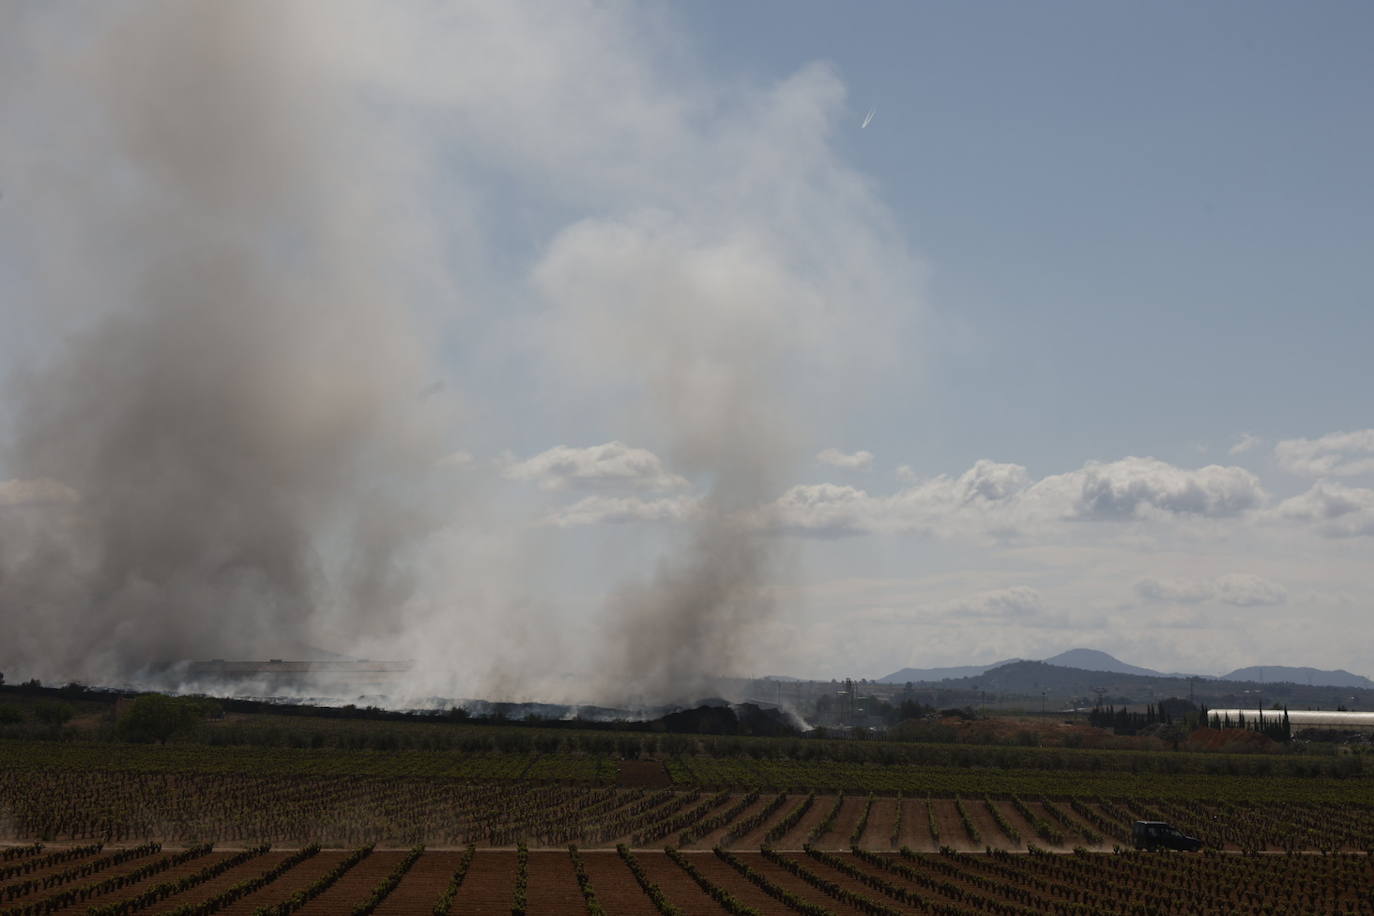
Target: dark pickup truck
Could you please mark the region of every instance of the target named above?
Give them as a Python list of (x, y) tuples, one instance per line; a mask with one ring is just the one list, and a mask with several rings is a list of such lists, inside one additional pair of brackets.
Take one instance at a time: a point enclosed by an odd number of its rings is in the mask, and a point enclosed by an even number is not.
[(1203, 843), (1198, 838), (1187, 835), (1166, 822), (1158, 821), (1138, 821), (1133, 824), (1132, 836), (1135, 849), (1169, 849), (1187, 851), (1199, 851)]

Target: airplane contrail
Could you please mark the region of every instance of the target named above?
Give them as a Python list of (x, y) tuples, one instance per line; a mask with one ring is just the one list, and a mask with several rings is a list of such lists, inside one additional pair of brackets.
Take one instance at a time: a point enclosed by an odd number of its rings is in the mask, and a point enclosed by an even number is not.
[(866, 128), (873, 119), (876, 113), (876, 107), (869, 110), (861, 125), (861, 129)]

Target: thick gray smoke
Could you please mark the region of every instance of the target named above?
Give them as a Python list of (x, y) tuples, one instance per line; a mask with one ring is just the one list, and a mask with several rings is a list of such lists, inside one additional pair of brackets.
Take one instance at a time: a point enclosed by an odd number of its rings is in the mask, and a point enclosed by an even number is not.
[(125, 677), (159, 663), (190, 657), (262, 657), (292, 652), (322, 632), (365, 633), (407, 595), (396, 559), (425, 528), (401, 482), (432, 455), (418, 392), (434, 378), (409, 304), (419, 287), (385, 208), (404, 206), (412, 190), (389, 174), (398, 157), (357, 129), (366, 123), (318, 72), (290, 19), (245, 4), (189, 3), (106, 10), (92, 22), (37, 10), (14, 14), (0, 49), (26, 77), (5, 83), (7, 219), (28, 221), (34, 267), (22, 305), (62, 334), (46, 352), (32, 353), (6, 393), (11, 432), (4, 465), (12, 479), (61, 481), (68, 506), (18, 525), (26, 506), (11, 506), (0, 536), (0, 594), (8, 646), (1, 661), (49, 676)]
[[(769, 594), (780, 573), (764, 507), (794, 481), (794, 458), (834, 444), (822, 424), (848, 407), (857, 367), (883, 365), (890, 330), (912, 300), (914, 268), (871, 186), (841, 163), (832, 134), (846, 110), (842, 83), (822, 64), (766, 87), (707, 74), (661, 9), (601, 2), (398, 4), (210, 2), (10, 5), (0, 26), (0, 284), (6, 329), (0, 503), (1, 670), (46, 677), (121, 678), (174, 658), (291, 656), (307, 644), (370, 657), (416, 660), (412, 694), (681, 699), (712, 675), (748, 672), (771, 624)], [(615, 440), (659, 454), (683, 489), (662, 501), (611, 491), (553, 509), (502, 475), (499, 453)], [(641, 525), (648, 563), (568, 561), (615, 520)], [(590, 685), (570, 686), (561, 674), (592, 670)]]

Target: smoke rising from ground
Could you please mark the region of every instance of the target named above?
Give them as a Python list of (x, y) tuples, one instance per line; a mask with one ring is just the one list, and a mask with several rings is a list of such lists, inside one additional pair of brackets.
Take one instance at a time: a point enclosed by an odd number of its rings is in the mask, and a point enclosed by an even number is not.
[[(749, 672), (751, 641), (766, 637), (779, 558), (756, 513), (789, 485), (797, 461), (833, 439), (819, 428), (848, 402), (856, 372), (894, 358), (882, 345), (911, 304), (915, 270), (871, 188), (840, 161), (832, 135), (847, 108), (838, 75), (817, 64), (772, 87), (707, 78), (665, 15), (619, 5), (180, 4), (24, 9), (0, 33), (0, 116), (21, 127), (0, 141), (5, 196), (0, 223), (0, 279), (8, 325), (23, 332), (0, 353), (10, 368), (0, 478), (15, 496), (0, 502), (0, 607), (17, 639), (0, 650), (0, 666), (50, 677), (117, 678), (177, 657), (260, 657), (309, 643), (359, 655), (416, 659), (415, 692), (655, 700), (685, 697), (710, 675)], [(654, 452), (691, 487), (695, 509), (646, 534), (658, 558), (637, 568), (583, 567), (564, 585), (570, 543), (537, 528), (546, 512), (481, 456), (616, 441)], [(571, 617), (565, 592), (601, 594)], [(572, 689), (560, 673), (598, 671)]]
[[(6, 106), (35, 119), (4, 158), (19, 218), (36, 220), (39, 273), (28, 288), (34, 309), (56, 315), (61, 338), (9, 387), (13, 431), (5, 464), (13, 477), (61, 480), (78, 498), (42, 532), (4, 533), (0, 598), (22, 654), (41, 672), (111, 678), (190, 656), (248, 657), (306, 643), (323, 624), (366, 633), (377, 610), (406, 597), (395, 559), (424, 530), (396, 486), (431, 447), (417, 417), (416, 394), (433, 374), (408, 303), (419, 288), (384, 210), (407, 202), (415, 189), (372, 172), (397, 158), (354, 130), (361, 124), (300, 45), (304, 25), (239, 4), (172, 4), (106, 11), (94, 24), (35, 16), (19, 25), (35, 43), (23, 49), (38, 72), (28, 85), (11, 83)], [(41, 34), (62, 50), (36, 46)]]

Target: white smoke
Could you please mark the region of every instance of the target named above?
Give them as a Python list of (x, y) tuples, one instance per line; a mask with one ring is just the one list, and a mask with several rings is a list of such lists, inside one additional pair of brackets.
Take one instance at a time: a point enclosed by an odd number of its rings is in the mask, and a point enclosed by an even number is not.
[[(55, 677), (111, 677), (175, 658), (265, 654), (282, 645), (318, 644), (369, 655), (415, 658), (426, 689), (530, 695), (567, 669), (564, 648), (603, 641), (634, 690), (668, 697), (704, 673), (742, 671), (777, 558), (745, 516), (780, 493), (797, 455), (815, 454), (817, 429), (862, 378), (896, 358), (888, 343), (913, 307), (917, 270), (868, 182), (843, 164), (830, 135), (848, 123), (843, 82), (827, 65), (807, 65), (774, 86), (707, 74), (666, 14), (641, 7), (591, 3), (546, 4), (185, 3), (10, 8), (0, 32), (0, 173), (0, 262), (10, 373), (1, 479), (48, 480), (77, 495), (45, 513), (0, 514), (0, 605), (17, 639), (0, 648), (0, 665)], [(685, 526), (649, 576), (601, 582), (610, 608), (589, 621), (613, 630), (598, 641), (531, 587), (560, 548), (530, 527), (548, 512), (509, 499), (477, 462), (444, 459), (534, 441), (521, 418), (548, 427), (543, 442), (623, 440), (664, 459), (659, 479), (702, 492), (662, 511), (620, 506), (623, 518), (656, 517)]]

